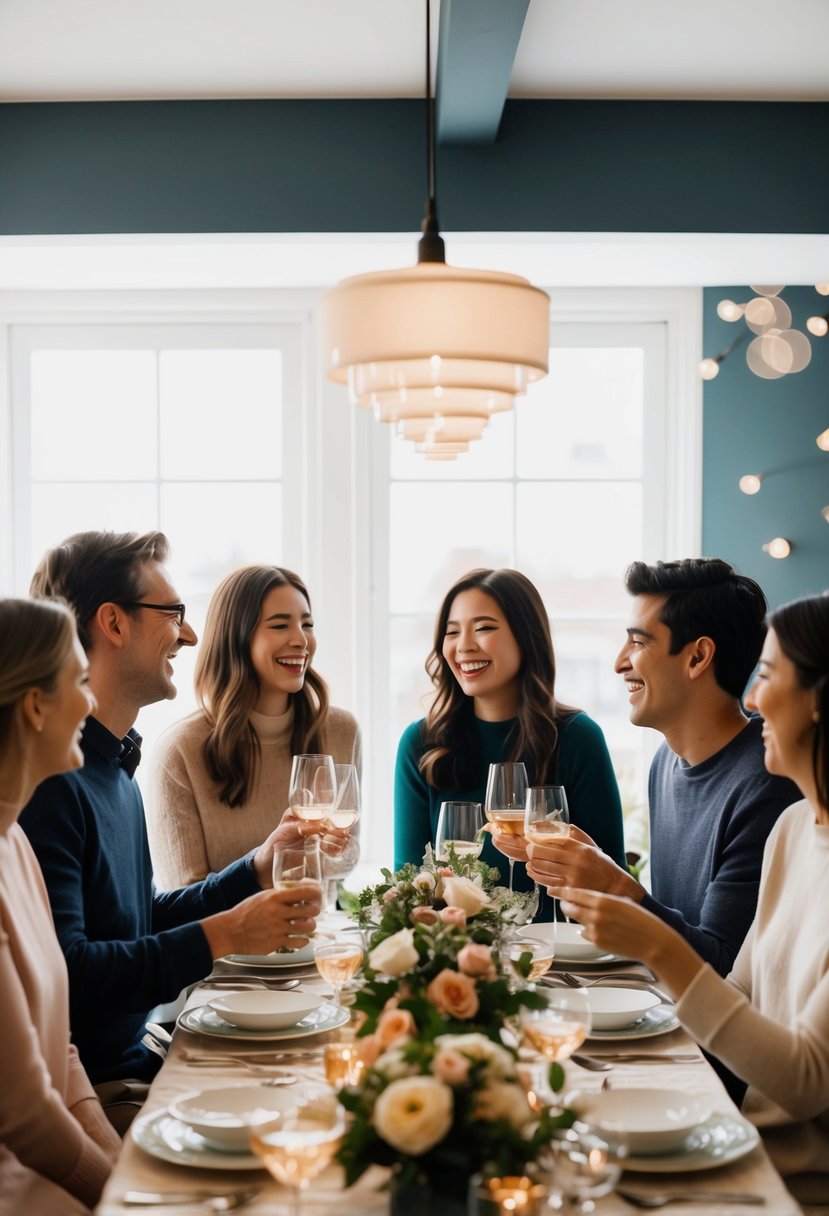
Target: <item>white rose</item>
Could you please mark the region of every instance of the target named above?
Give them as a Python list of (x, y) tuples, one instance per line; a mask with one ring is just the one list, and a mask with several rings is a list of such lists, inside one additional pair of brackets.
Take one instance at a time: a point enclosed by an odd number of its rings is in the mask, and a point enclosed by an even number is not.
[(475, 882), (463, 876), (454, 875), (444, 878), (442, 886), (442, 897), (447, 905), (461, 908), (470, 916), (474, 916), (490, 903), (490, 898)]
[(519, 1130), (523, 1127), (534, 1117), (529, 1107), (525, 1093), (519, 1086), (502, 1081), (495, 1081), (486, 1086), (476, 1095), (474, 1109), (475, 1118), (488, 1120), (505, 1119), (515, 1128)]
[(480, 1033), (455, 1035), (440, 1035), (435, 1040), (435, 1046), (442, 1050), (454, 1050), (471, 1059), (486, 1061), (491, 1076), (504, 1078), (513, 1077), (515, 1073), (513, 1057), (507, 1050)]
[(385, 939), (372, 950), (369, 956), (369, 965), (372, 970), (381, 972), (389, 976), (399, 976), (411, 970), (420, 958), (413, 944), (414, 929), (403, 929)]
[(393, 1081), (380, 1095), (374, 1107), (374, 1125), (379, 1136), (401, 1152), (413, 1156), (422, 1155), (442, 1140), (451, 1127), (453, 1110), (453, 1096), (450, 1088), (433, 1077), (416, 1076)]
[(411, 1075), (416, 1071), (415, 1067), (405, 1060), (402, 1047), (412, 1040), (408, 1037), (404, 1040), (399, 1042), (392, 1048), (382, 1054), (375, 1062), (374, 1068), (380, 1071), (388, 1080), (394, 1080)]
[(429, 892), (435, 890), (436, 882), (434, 875), (425, 870), (419, 873), (413, 880), (413, 884), (416, 889), (422, 892)]

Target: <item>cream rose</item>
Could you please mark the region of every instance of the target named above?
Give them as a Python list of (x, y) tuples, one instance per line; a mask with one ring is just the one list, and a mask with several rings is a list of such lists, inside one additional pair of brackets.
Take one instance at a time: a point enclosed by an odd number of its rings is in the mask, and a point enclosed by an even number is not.
[(492, 953), (490, 948), (483, 944), (470, 942), (461, 949), (458, 955), (457, 962), (459, 969), (467, 975), (490, 979), (495, 977), (495, 969), (492, 959)]
[(476, 990), (475, 982), (471, 977), (446, 968), (435, 977), (426, 989), (426, 995), (439, 1010), (451, 1017), (460, 1020), (467, 1020), (473, 1017), (478, 1011), (480, 1003)]
[(404, 1038), (408, 1039), (416, 1035), (416, 1026), (412, 1015), (408, 1010), (394, 1009), (388, 1009), (380, 1015), (375, 1033), (378, 1041), (383, 1049), (390, 1047), (399, 1040)]
[(402, 929), (377, 945), (369, 954), (369, 965), (372, 970), (381, 972), (390, 976), (399, 976), (412, 969), (418, 961), (419, 956), (413, 944), (414, 931), (410, 929)]
[(525, 1093), (519, 1086), (502, 1081), (494, 1081), (478, 1092), (475, 1099), (474, 1110), (475, 1117), (486, 1120), (505, 1119), (515, 1128), (520, 1130), (534, 1117), (529, 1107)]
[(422, 1155), (437, 1144), (447, 1133), (452, 1124), (453, 1098), (451, 1089), (440, 1081), (432, 1077), (414, 1076), (393, 1081), (380, 1095), (375, 1104), (373, 1118), (378, 1135), (393, 1147), (410, 1156)]
[(474, 916), (490, 903), (489, 896), (472, 880), (463, 876), (453, 875), (444, 879), (442, 885), (442, 897), (446, 904), (460, 908), (470, 916)]
[(438, 1051), (456, 1051), (469, 1059), (482, 1060), (487, 1063), (489, 1074), (495, 1077), (506, 1078), (515, 1076), (514, 1059), (507, 1050), (484, 1035), (479, 1033), (456, 1035), (441, 1035), (434, 1040)]
[(428, 871), (422, 871), (415, 876), (416, 877), (412, 880), (414, 888), (423, 893), (429, 892), (434, 890), (436, 886), (436, 880), (433, 874)]

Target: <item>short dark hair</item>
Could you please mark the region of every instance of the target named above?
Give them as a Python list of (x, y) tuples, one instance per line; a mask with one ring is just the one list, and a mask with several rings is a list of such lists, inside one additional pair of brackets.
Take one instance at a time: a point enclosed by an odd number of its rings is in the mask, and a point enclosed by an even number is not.
[(754, 580), (738, 573), (724, 560), (713, 558), (690, 558), (676, 561), (647, 564), (639, 560), (628, 567), (625, 579), (627, 591), (632, 595), (649, 595), (665, 597), (658, 618), (671, 632), (671, 654), (676, 654), (687, 644), (702, 636), (710, 637), (715, 645), (713, 668), (717, 684), (732, 697), (740, 698), (759, 658), (766, 632), (765, 619), (767, 604), (763, 591)]
[(110, 602), (126, 605), (140, 600), (144, 592), (146, 566), (150, 561), (163, 562), (168, 558), (169, 546), (166, 536), (160, 530), (142, 534), (99, 531), (89, 531), (74, 534), (46, 553), (37, 568), (30, 583), (30, 595), (34, 598), (61, 598), (71, 606), (76, 616), (79, 640), (87, 652), (91, 646), (90, 625), (100, 605)]
[(829, 667), (829, 592), (796, 600), (780, 606), (768, 616), (768, 624), (775, 632), (784, 655), (794, 664), (799, 685), (804, 688), (814, 690), (816, 699), (816, 714), (813, 724), (813, 771), (819, 800), (824, 808), (829, 808)]

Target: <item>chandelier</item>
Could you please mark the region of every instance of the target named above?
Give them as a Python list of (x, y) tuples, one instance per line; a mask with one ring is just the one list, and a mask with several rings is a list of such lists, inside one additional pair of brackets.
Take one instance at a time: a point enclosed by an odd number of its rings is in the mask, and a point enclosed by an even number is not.
[(428, 196), (416, 266), (349, 277), (322, 298), (322, 327), (327, 376), (348, 388), (351, 402), (372, 411), (379, 421), (396, 424), (399, 434), (430, 460), (453, 460), (483, 434), (493, 414), (511, 409), (517, 396), (548, 372), (549, 296), (518, 275), (448, 266), (437, 219), (434, 110), (430, 58), (430, 0), (426, 0), (426, 132)]

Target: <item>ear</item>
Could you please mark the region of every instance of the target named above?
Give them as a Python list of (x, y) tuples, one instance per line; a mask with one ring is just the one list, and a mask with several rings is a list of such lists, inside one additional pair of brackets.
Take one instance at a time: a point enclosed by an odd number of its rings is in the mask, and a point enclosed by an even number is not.
[(112, 646), (118, 649), (123, 648), (129, 635), (129, 615), (117, 604), (110, 602), (106, 602), (99, 606), (90, 624), (90, 630), (93, 635), (97, 634)]
[(716, 646), (710, 637), (704, 636), (689, 644), (688, 673), (690, 679), (694, 680), (699, 679), (708, 669), (713, 670), (713, 662)]
[(32, 688), (25, 693), (20, 702), (20, 712), (24, 723), (38, 732), (42, 731), (45, 722), (44, 705), (44, 695), (41, 689)]

